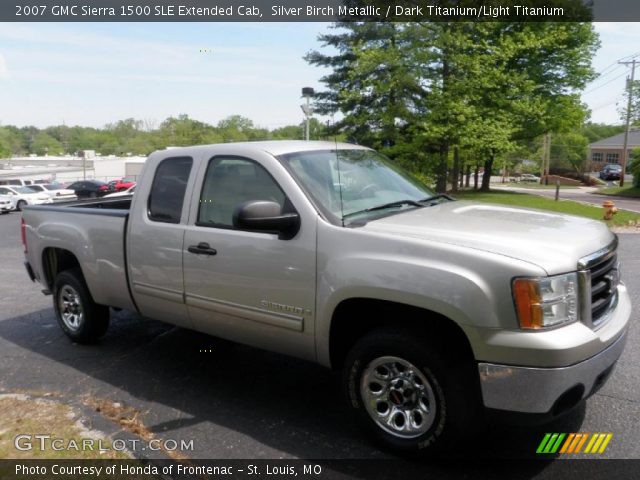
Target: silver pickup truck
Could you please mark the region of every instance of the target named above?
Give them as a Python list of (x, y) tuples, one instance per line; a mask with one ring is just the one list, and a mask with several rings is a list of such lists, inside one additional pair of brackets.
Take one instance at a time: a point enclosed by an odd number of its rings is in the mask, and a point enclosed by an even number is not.
[(631, 307), (628, 292), (620, 281), (616, 238), (602, 222), (532, 210), (459, 201), (429, 191), (375, 151), (346, 143), (285, 141), (211, 145), (158, 151), (148, 157), (134, 196), (25, 208), (22, 227), (27, 272), (51, 294), (59, 325), (74, 342), (96, 342), (108, 328), (110, 307), (134, 310), (147, 317), (340, 369), (348, 402), (369, 431), (390, 448), (436, 452), (477, 429), (488, 413), (508, 412), (548, 419), (568, 411), (595, 392), (606, 381), (623, 349)]

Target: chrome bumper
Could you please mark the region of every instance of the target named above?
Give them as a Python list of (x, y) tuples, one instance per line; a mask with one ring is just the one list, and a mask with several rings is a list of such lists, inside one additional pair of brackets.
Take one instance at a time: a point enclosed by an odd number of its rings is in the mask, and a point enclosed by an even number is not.
[(486, 363), (479, 363), (479, 370), (482, 394), (485, 407), (505, 411), (528, 413), (548, 413), (552, 411), (557, 401), (565, 394), (571, 392), (580, 396), (579, 400), (586, 398), (596, 391), (604, 382), (624, 349), (626, 338), (626, 330), (614, 343), (598, 354), (577, 364), (560, 368), (543, 368), (519, 367)]

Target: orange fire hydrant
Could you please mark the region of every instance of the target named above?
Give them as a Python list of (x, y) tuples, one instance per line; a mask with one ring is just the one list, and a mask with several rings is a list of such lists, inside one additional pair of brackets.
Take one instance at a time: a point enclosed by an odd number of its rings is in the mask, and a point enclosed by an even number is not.
[(604, 209), (604, 219), (607, 220), (611, 220), (613, 217), (618, 211), (618, 210), (615, 206), (614, 202), (610, 200), (605, 200), (602, 205)]

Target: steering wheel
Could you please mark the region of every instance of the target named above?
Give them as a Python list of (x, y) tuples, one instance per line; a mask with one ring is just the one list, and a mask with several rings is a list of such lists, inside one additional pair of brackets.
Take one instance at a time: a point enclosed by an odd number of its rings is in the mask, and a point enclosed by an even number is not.
[(369, 184), (368, 184), (361, 189), (359, 190), (358, 195), (360, 197), (366, 197), (370, 196), (378, 190), (378, 185), (373, 183)]

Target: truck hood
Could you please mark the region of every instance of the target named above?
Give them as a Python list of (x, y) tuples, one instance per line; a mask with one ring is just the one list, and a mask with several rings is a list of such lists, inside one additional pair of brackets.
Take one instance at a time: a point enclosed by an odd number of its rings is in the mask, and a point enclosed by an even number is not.
[(455, 245), (507, 256), (538, 265), (550, 275), (575, 270), (579, 259), (608, 245), (614, 240), (614, 236), (604, 223), (584, 218), (532, 209), (511, 207), (493, 204), (479, 204), (467, 201), (455, 201), (417, 209), (413, 209), (368, 222), (363, 228), (369, 231)]

